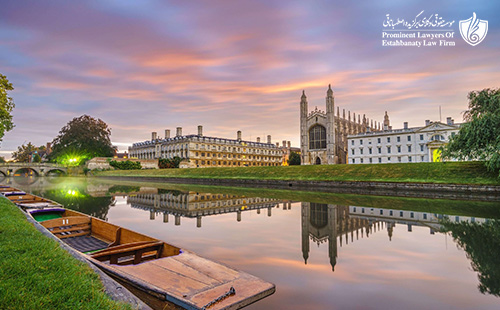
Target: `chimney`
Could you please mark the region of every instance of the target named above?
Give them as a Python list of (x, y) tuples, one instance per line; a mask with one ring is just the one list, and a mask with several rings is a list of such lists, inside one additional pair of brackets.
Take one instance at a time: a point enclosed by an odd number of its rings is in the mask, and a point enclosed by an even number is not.
[(152, 132), (152, 136), (151, 140), (153, 141), (157, 139), (157, 132)]
[(447, 117), (447, 124), (450, 125), (454, 125), (454, 121), (451, 117)]
[(276, 147), (279, 147), (279, 142), (276, 142)]
[(404, 129), (408, 129), (408, 122), (404, 122)]
[(286, 146), (286, 142), (287, 144), (286, 140), (283, 140), (282, 143), (282, 145), (285, 149)]
[(237, 140), (239, 141), (243, 140), (241, 138), (242, 132), (241, 131), (237, 131)]
[(257, 137), (257, 142), (260, 143), (260, 137)]
[(268, 135), (267, 138), (267, 143), (269, 144), (273, 143), (271, 141), (271, 135)]
[(200, 125), (198, 127), (198, 136), (203, 136), (203, 127), (204, 126)]
[(291, 148), (291, 143), (289, 140), (287, 143), (288, 148)]
[(171, 138), (170, 137), (170, 131), (171, 130), (167, 129), (165, 131), (165, 139)]
[(176, 137), (178, 137), (182, 136), (182, 127), (177, 127), (176, 130)]
[(431, 124), (430, 120), (425, 120), (425, 126), (427, 126)]

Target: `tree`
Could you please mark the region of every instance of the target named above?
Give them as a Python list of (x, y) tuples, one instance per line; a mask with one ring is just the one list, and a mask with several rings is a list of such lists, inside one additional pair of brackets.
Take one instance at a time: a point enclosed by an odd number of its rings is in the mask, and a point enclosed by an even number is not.
[(184, 159), (177, 156), (173, 157), (175, 158), (169, 159), (163, 158), (159, 158), (159, 167), (160, 169), (175, 168), (179, 168), (180, 162)]
[(14, 89), (12, 85), (8, 80), (6, 76), (0, 74), (0, 141), (2, 141), (4, 134), (9, 131), (13, 129), (14, 125), (12, 120), (12, 116), (11, 112), (15, 106), (12, 98), (8, 96), (7, 91), (10, 91)]
[(291, 152), (288, 161), (288, 165), (300, 165), (301, 163), (301, 159), (299, 154), (295, 152)]
[(17, 151), (12, 152), (12, 157), (14, 161), (19, 162), (31, 162), (36, 153), (40, 148), (35, 146), (30, 142), (28, 142), (28, 144), (24, 144), (18, 147)]
[(498, 89), (486, 89), (479, 91), (473, 91), (468, 94), (469, 104), (469, 108), (464, 114), (465, 123), (461, 126), (457, 135), (451, 138), (449, 144), (443, 149), (443, 156), (446, 158), (456, 158), (462, 160), (480, 160), (485, 161), (486, 167), (491, 171), (500, 171), (500, 88)]
[(116, 150), (112, 145), (110, 140), (111, 130), (104, 121), (100, 119), (96, 119), (88, 115), (83, 115), (72, 120), (60, 130), (59, 135), (52, 141), (52, 152), (50, 155), (51, 160), (66, 164), (80, 164), (83, 160), (97, 157), (109, 157), (113, 156)]

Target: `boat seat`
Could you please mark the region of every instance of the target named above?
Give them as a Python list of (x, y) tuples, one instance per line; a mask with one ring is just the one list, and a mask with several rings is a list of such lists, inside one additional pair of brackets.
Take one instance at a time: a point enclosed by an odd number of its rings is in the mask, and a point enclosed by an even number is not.
[(70, 217), (66, 217), (58, 218), (41, 222), (41, 226), (42, 225), (49, 230), (57, 237), (61, 239), (72, 237), (83, 236), (91, 234), (91, 218), (86, 216), (72, 216)]
[(91, 257), (103, 262), (107, 261), (111, 264), (125, 265), (134, 264), (138, 264), (146, 260), (160, 258), (163, 250), (163, 242), (158, 240), (152, 240), (150, 241), (143, 241), (113, 246), (103, 250), (93, 253)]

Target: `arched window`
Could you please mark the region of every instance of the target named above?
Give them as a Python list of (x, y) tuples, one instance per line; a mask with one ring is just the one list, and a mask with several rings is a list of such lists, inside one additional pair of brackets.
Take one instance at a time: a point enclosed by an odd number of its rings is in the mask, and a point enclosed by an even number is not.
[(320, 125), (314, 125), (309, 131), (309, 149), (325, 149), (326, 147), (326, 128)]

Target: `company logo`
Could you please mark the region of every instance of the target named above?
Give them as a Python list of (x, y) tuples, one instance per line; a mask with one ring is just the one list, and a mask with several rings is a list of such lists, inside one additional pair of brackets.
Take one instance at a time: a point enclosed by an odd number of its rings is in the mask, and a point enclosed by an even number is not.
[(462, 37), (469, 45), (475, 46), (482, 42), (486, 36), (488, 29), (488, 21), (484, 20), (477, 19), (475, 11), (472, 17), (466, 20), (460, 20), (459, 25), (459, 29)]

